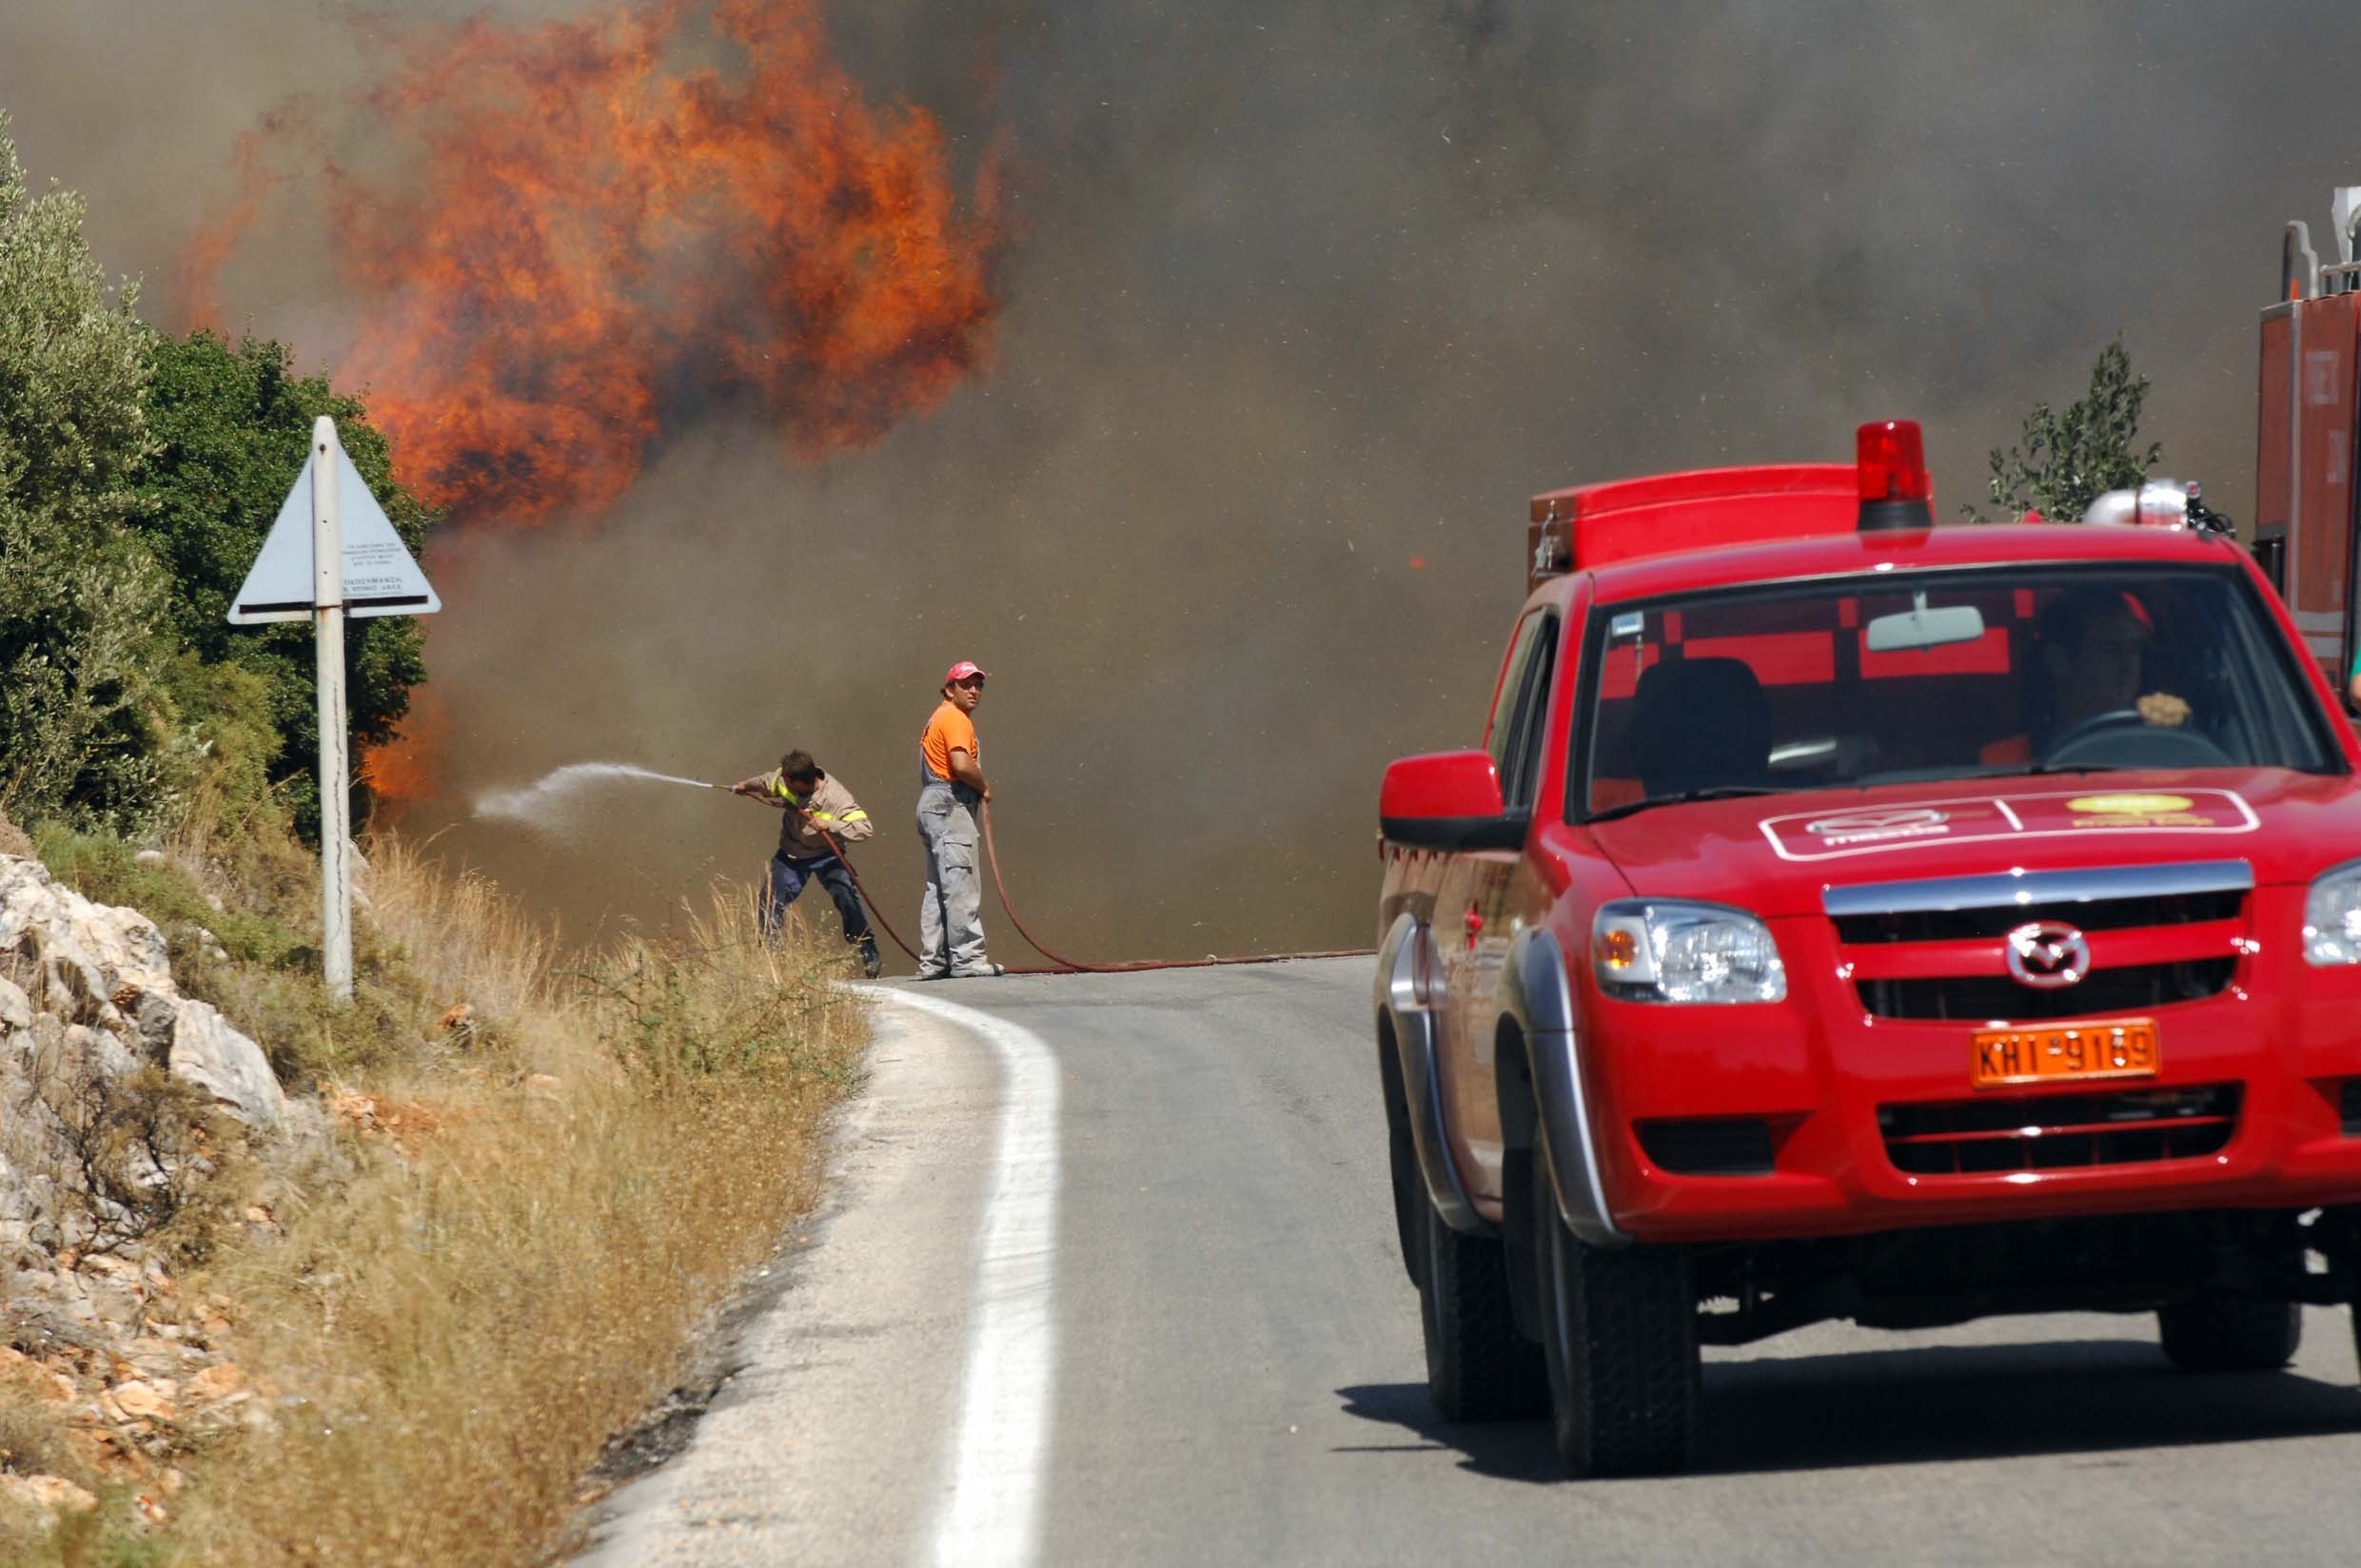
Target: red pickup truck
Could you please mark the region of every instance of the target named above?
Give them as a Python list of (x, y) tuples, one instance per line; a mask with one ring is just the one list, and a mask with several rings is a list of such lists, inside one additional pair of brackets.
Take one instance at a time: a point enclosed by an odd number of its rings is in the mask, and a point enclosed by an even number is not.
[(2155, 1312), (2165, 1357), (2187, 1369), (2272, 1368), (2294, 1353), (2304, 1304), (2351, 1302), (2361, 1241), (2361, 748), (2289, 612), (2248, 554), (2225, 535), (2177, 526), (1935, 526), (1916, 426), (1864, 425), (1858, 462), (1682, 473), (1550, 493), (1533, 500), (1528, 598), (1508, 641), (1482, 749), (1403, 758), (1386, 772), (1375, 1016), (1401, 1250), (1421, 1295), (1432, 1401), (1459, 1421), (1550, 1412), (1560, 1454), (1577, 1476), (1678, 1468), (1698, 1418), (1700, 1345), (1742, 1343), (1827, 1318), (1898, 1329), (2050, 1309)]

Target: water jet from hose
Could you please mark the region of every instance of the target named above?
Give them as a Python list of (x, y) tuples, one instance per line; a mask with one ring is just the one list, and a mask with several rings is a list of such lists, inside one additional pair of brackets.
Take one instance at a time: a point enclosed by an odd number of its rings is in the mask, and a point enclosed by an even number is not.
[(530, 785), (487, 793), (477, 797), (473, 804), (474, 816), (518, 820), (545, 829), (561, 829), (572, 813), (580, 808), (585, 791), (598, 784), (631, 778), (723, 791), (724, 786), (622, 763), (592, 762), (562, 766)]

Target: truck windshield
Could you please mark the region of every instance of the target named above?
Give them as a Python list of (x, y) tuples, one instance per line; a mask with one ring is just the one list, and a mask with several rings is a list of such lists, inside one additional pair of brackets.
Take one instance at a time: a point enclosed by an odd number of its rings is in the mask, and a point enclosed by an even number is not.
[(2046, 772), (2272, 766), (2315, 773), (2340, 769), (2313, 697), (2242, 573), (2216, 568), (2127, 566), (2105, 570), (2026, 567), (1903, 575), (1714, 592), (1594, 609), (1584, 642), (1583, 722), (1574, 728), (1573, 814), (1594, 817), (1680, 799)]

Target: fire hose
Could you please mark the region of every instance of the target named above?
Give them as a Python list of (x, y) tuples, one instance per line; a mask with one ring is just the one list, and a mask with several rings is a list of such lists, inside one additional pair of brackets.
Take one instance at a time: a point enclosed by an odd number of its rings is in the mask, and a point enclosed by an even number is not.
[[(1212, 955), (1190, 959), (1123, 961), (1110, 964), (1090, 964), (1063, 956), (1041, 942), (1026, 927), (1009, 894), (996, 848), (989, 807), (979, 803), (975, 808), (997, 897), (1004, 913), (1025, 942), (1049, 961), (1050, 965), (1005, 969), (1005, 972), (1018, 974), (1112, 973), (1230, 966), (1280, 961), (1370, 955), (1372, 949), (1362, 949), (1243, 955)], [(826, 829), (811, 823), (838, 863), (843, 865), (871, 918), (915, 964), (921, 961), (919, 955), (884, 916), (876, 899), (871, 896), (843, 847)]]

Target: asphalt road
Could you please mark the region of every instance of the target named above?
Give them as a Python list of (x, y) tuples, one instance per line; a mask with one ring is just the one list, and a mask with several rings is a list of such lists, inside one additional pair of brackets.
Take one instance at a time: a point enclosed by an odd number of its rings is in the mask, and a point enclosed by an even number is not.
[(2345, 1313), (2312, 1310), (2297, 1365), (2276, 1375), (2192, 1377), (2165, 1367), (2149, 1319), (2053, 1315), (1900, 1336), (1829, 1324), (1708, 1358), (1700, 1462), (1686, 1477), (1579, 1484), (1559, 1480), (1540, 1424), (1449, 1427), (1426, 1409), (1415, 1296), (1393, 1249), (1364, 960), (1118, 976), (1023, 978), (900, 989), (881, 1004), (870, 1085), (841, 1125), (831, 1198), (790, 1252), (784, 1291), (740, 1336), (740, 1368), (681, 1457), (611, 1499), (589, 1560), (598, 1563), (1548, 1562), (1746, 1564), (2331, 1563), (2361, 1558), (2361, 1393)]

